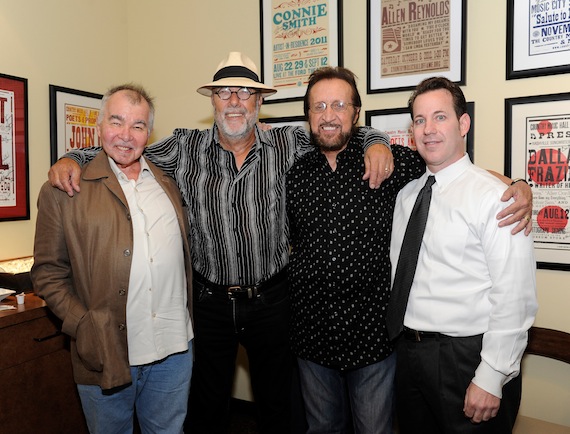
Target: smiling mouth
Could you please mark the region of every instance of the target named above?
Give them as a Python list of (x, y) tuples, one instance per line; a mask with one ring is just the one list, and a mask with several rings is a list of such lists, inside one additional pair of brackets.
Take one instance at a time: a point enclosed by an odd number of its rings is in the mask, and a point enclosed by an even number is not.
[(320, 129), (326, 132), (331, 132), (335, 131), (340, 127), (336, 125), (332, 125), (328, 124), (329, 125), (322, 125), (321, 124)]

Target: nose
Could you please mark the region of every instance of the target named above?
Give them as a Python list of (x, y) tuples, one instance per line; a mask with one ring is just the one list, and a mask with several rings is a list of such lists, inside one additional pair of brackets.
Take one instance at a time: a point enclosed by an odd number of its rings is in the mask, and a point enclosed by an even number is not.
[(235, 106), (240, 104), (240, 100), (237, 95), (237, 92), (233, 92), (230, 94), (229, 103), (233, 106)]
[(424, 134), (429, 135), (427, 134), (431, 134), (435, 132), (435, 123), (431, 120), (427, 119), (425, 120), (424, 129)]
[(336, 113), (331, 106), (332, 105), (327, 105), (324, 111), (321, 115), (322, 119), (326, 121), (329, 120), (333, 119), (336, 117)]
[(129, 126), (127, 125), (123, 125), (120, 130), (119, 133), (119, 138), (124, 141), (126, 142), (131, 140), (132, 139), (131, 130)]

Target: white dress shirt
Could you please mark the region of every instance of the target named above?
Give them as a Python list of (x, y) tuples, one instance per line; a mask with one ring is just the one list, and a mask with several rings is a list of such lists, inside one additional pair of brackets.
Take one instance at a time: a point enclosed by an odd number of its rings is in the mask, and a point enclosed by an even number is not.
[[(439, 332), (450, 336), (461, 337), (483, 334), (482, 360), (472, 382), (497, 397), (502, 397), (502, 386), (519, 373), (521, 360), (527, 341), (527, 332), (533, 322), (537, 308), (535, 270), (536, 265), (533, 250), (533, 240), (522, 233), (511, 235), (512, 227), (499, 228), (496, 214), (507, 205), (500, 200), (506, 186), (486, 171), (473, 165), (466, 154), (462, 159), (435, 174), (436, 182), (433, 186), (430, 210), (404, 320), (404, 325), (415, 330)], [(426, 173), (419, 179), (411, 182), (399, 193), (395, 207), (391, 245), (392, 282), (407, 223), (417, 195), (431, 173)]]
[(132, 220), (134, 245), (129, 283), (127, 305), (127, 331), (129, 362), (131, 366), (146, 364), (161, 360), (168, 356), (188, 349), (188, 342), (194, 337), (187, 306), (187, 288), (181, 232), (173, 205), (167, 195), (155, 179), (144, 158), (141, 156), (141, 171), (137, 180), (129, 180), (113, 161), (109, 159), (112, 169), (117, 176), (127, 200)]

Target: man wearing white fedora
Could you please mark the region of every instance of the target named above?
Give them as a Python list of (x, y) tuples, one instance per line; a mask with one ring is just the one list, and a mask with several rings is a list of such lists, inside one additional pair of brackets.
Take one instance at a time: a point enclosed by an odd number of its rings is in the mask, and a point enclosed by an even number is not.
[[(229, 406), (238, 344), (242, 343), (248, 354), (253, 393), (259, 409), (259, 428), (262, 433), (288, 433), (292, 358), (289, 347), (290, 307), (287, 276), (289, 246), (285, 202), (285, 175), (299, 157), (313, 148), (307, 132), (301, 127), (284, 127), (264, 131), (256, 125), (263, 98), (277, 91), (260, 81), (255, 64), (240, 52), (231, 52), (218, 66), (212, 81), (198, 88), (198, 93), (210, 97), (214, 112), (215, 124), (209, 130), (176, 129), (172, 135), (147, 148), (144, 155), (176, 180), (188, 207), (194, 272), (194, 308), (195, 358), (188, 421), (191, 432), (219, 433), (227, 431)], [(394, 170), (387, 135), (367, 127), (359, 127), (356, 133), (365, 150), (366, 177), (374, 189)], [(70, 195), (79, 188), (79, 166), (72, 159), (64, 158), (50, 169), (50, 182)], [(83, 165), (99, 151), (75, 151), (67, 155)]]

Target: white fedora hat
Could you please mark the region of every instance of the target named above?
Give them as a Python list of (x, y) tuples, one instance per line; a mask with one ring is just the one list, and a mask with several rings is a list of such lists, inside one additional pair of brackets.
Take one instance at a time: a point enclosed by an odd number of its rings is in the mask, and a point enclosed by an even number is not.
[(226, 58), (219, 64), (213, 78), (213, 81), (198, 88), (197, 92), (206, 96), (212, 96), (212, 88), (225, 87), (245, 87), (259, 90), (263, 95), (267, 96), (275, 94), (278, 90), (265, 85), (260, 81), (256, 66), (252, 60), (241, 52), (230, 52)]

